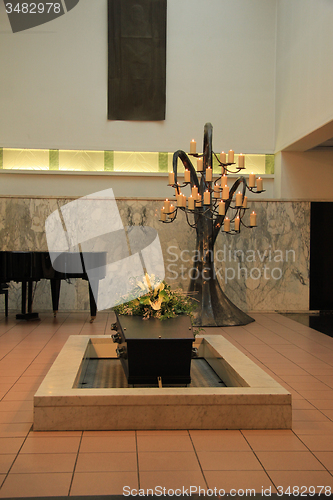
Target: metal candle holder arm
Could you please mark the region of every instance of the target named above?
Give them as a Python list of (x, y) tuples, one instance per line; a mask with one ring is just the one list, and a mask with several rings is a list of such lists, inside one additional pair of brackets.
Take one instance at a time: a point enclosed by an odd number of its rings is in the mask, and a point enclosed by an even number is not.
[[(215, 192), (212, 187), (213, 181), (206, 181), (206, 175), (207, 163), (212, 169), (212, 162), (204, 161), (200, 183), (195, 169), (187, 154), (181, 150), (177, 150), (173, 156), (173, 169), (175, 184), (168, 184), (177, 190), (177, 194), (181, 194), (180, 189), (189, 185), (192, 187), (196, 186), (201, 197), (201, 205), (192, 209), (182, 206), (177, 206), (170, 212), (164, 212), (170, 218), (160, 221), (164, 223), (172, 223), (176, 219), (179, 209), (186, 214), (187, 223), (192, 227), (196, 228), (198, 216), (215, 221), (213, 227), (214, 233), (213, 235), (214, 243), (223, 225), (225, 218), (229, 209), (235, 210), (235, 214), (229, 220), (233, 223), (238, 214), (240, 220), (240, 224), (247, 228), (255, 227), (255, 225), (248, 225), (243, 222), (243, 218), (246, 212), (247, 208), (243, 206), (245, 195), (247, 188), (250, 192), (257, 193), (265, 192), (248, 185), (244, 176), (239, 177), (234, 183), (229, 192), (229, 198), (225, 200), (225, 215), (219, 215), (217, 209), (220, 198), (216, 198), (211, 195)], [(237, 171), (231, 172), (227, 167), (236, 163), (222, 163), (211, 149), (209, 142), (211, 134), (210, 124), (206, 124), (205, 129), (205, 133), (207, 130), (207, 147), (204, 140), (204, 154), (193, 153), (189, 155), (198, 158), (206, 158), (208, 154), (211, 158), (213, 153), (222, 169), (222, 174), (214, 180), (214, 186), (217, 186), (219, 181), (226, 173), (239, 173), (245, 167), (237, 167)], [(186, 170), (190, 171), (191, 181), (180, 185), (178, 182), (178, 158), (181, 160)], [(241, 183), (242, 185), (242, 206), (231, 205), (234, 195)], [(204, 204), (203, 196), (205, 191), (209, 191), (210, 195), (210, 204)], [(188, 214), (194, 215), (195, 221), (191, 223), (189, 219)], [(237, 234), (241, 231), (240, 230), (226, 231), (230, 234)], [(219, 185), (219, 193), (223, 193), (223, 187)]]

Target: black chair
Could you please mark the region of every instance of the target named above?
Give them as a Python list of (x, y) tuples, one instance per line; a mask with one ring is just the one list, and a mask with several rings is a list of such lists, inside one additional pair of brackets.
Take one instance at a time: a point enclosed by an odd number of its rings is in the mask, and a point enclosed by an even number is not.
[(8, 317), (8, 292), (9, 284), (5, 283), (0, 283), (0, 294), (4, 294), (5, 296), (5, 317)]

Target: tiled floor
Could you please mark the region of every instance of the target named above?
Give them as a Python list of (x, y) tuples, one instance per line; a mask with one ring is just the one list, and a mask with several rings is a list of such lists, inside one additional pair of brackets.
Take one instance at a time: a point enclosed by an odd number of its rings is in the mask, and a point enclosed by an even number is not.
[(168, 489), (192, 489), (192, 493), (198, 493), (200, 489), (254, 489), (259, 493), (265, 488), (275, 492), (278, 487), (301, 488), (297, 492), (312, 492), (311, 486), (328, 494), (333, 485), (333, 339), (282, 316), (271, 314), (254, 314), (255, 322), (244, 327), (219, 328), (205, 329), (208, 334), (223, 335), (245, 353), (293, 394), (293, 430), (139, 431), (63, 432), (33, 432), (33, 395), (69, 335), (93, 335), (110, 334), (110, 324), (113, 320), (112, 314), (99, 313), (94, 323), (90, 325), (88, 314), (62, 313), (55, 320), (51, 314), (41, 314), (41, 322), (17, 322), (12, 314), (8, 320), (0, 320), (0, 486), (0, 497), (13, 497), (121, 494), (130, 490), (164, 487)]

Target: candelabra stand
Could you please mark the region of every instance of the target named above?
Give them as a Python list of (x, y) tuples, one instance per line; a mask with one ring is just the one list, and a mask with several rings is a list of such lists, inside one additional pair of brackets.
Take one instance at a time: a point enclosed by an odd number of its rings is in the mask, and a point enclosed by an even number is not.
[[(216, 239), (221, 229), (227, 234), (238, 234), (242, 226), (249, 228), (256, 227), (256, 215), (254, 211), (250, 216), (250, 223), (246, 224), (243, 219), (248, 209), (247, 204), (246, 190), (256, 193), (263, 192), (262, 179), (255, 181), (255, 177), (252, 173), (248, 183), (243, 175), (236, 180), (230, 190), (227, 185), (227, 173), (239, 173), (244, 167), (244, 157), (234, 172), (229, 169), (233, 164), (233, 152), (229, 151), (228, 159), (229, 163), (225, 162), (224, 153), (218, 158), (212, 149), (212, 125), (208, 122), (204, 128), (203, 154), (193, 152), (189, 155), (198, 158), (197, 172), (186, 153), (181, 150), (175, 152), (173, 158), (173, 172), (169, 174), (169, 185), (175, 189), (175, 207), (167, 198), (161, 211), (161, 223), (173, 223), (180, 211), (185, 213), (187, 222), (192, 227), (196, 229), (197, 238), (196, 243), (196, 259), (193, 265), (189, 292), (193, 293), (198, 304), (194, 314), (194, 326), (231, 326), (248, 324), (254, 320), (231, 302), (226, 296), (222, 290), (217, 279), (214, 264), (214, 247)], [(177, 181), (177, 171), (178, 157), (185, 167), (185, 182), (181, 186)], [(220, 176), (213, 181), (212, 170), (213, 153), (218, 161), (222, 171)], [(186, 203), (186, 199), (180, 190), (187, 186), (191, 186), (191, 195)], [(234, 196), (240, 185), (242, 190)], [(199, 181), (197, 173), (202, 176)], [(230, 218), (226, 217), (229, 212)]]

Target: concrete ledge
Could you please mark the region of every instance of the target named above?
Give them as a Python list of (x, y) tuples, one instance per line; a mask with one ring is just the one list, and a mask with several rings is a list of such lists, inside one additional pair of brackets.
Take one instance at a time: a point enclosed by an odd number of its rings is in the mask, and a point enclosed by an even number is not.
[(34, 430), (98, 430), (163, 429), (284, 429), (291, 428), (292, 420), (291, 394), (223, 337), (205, 335), (196, 338), (195, 345), (198, 349), (198, 355), (206, 359), (228, 387), (214, 388), (164, 388), (88, 389), (76, 388), (78, 378), (87, 358), (94, 357), (116, 357), (115, 346), (110, 336), (71, 336), (55, 361), (34, 397)]

